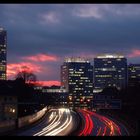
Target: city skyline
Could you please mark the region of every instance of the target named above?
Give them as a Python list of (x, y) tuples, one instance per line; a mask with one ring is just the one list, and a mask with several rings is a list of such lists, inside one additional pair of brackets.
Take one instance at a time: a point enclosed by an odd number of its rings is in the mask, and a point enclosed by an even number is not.
[(38, 4), (34, 5), (22, 4), (0, 4), (0, 13), (1, 17), (0, 22), (0, 26), (7, 30), (8, 43), (7, 52), (8, 52), (7, 57), (8, 78), (12, 74), (14, 74), (18, 71), (20, 67), (25, 65), (31, 68), (37, 76), (39, 81), (48, 81), (47, 85), (52, 84), (50, 83), (59, 85), (60, 81), (60, 67), (65, 57), (75, 56), (79, 56), (83, 57), (92, 58), (96, 57), (96, 55), (104, 53), (120, 53), (128, 58), (128, 63), (139, 63), (140, 52), (139, 41), (139, 36), (140, 32), (139, 27), (140, 18), (139, 17), (140, 5), (124, 4), (119, 5), (119, 4), (112, 5), (103, 4), (97, 5), (99, 4), (72, 4), (68, 5), (62, 4)]

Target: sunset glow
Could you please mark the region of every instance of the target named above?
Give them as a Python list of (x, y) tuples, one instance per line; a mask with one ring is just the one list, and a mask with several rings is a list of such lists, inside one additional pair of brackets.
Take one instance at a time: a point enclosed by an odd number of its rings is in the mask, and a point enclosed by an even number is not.
[(30, 63), (26, 62), (22, 62), (20, 63), (16, 63), (8, 64), (7, 67), (7, 73), (8, 79), (10, 79), (14, 77), (14, 75), (15, 77), (17, 73), (21, 71), (26, 69), (26, 71), (33, 72), (41, 72), (41, 67), (37, 65)]
[(136, 49), (135, 49), (133, 50), (132, 50), (131, 54), (128, 55), (129, 59), (130, 58), (140, 57), (140, 50)]
[(61, 82), (60, 84), (60, 81), (37, 81), (35, 82), (29, 82), (31, 83), (38, 86), (51, 86), (55, 85), (56, 86), (60, 86)]
[(58, 59), (58, 57), (53, 55), (40, 54), (36, 54), (38, 55), (30, 56), (23, 57), (24, 60), (28, 60), (38, 62), (52, 61), (57, 61)]

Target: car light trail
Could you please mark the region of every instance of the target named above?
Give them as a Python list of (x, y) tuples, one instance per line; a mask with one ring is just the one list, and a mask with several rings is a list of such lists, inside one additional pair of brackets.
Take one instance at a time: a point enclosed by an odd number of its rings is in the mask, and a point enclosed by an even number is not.
[(71, 122), (72, 120), (72, 116), (70, 116), (70, 120), (68, 116), (67, 115), (67, 120), (58, 128), (53, 131), (52, 131), (44, 136), (52, 136), (56, 135), (61, 132), (68, 127), (68, 126)]
[[(52, 128), (51, 129), (58, 125), (60, 122), (59, 122), (62, 116), (62, 114), (58, 116), (57, 114), (58, 120), (54, 120), (53, 123), (52, 123), (47, 127), (46, 127), (42, 130), (49, 130), (44, 132), (48, 132), (50, 129), (48, 128)], [(55, 123), (55, 121), (56, 121), (56, 122)]]
[(51, 119), (52, 122), (48, 125), (48, 126), (44, 128), (39, 132), (33, 135), (36, 136), (44, 136), (42, 135), (48, 136), (52, 136), (57, 135), (67, 128), (70, 124), (72, 121), (72, 116), (69, 109), (61, 108), (56, 111), (55, 109), (55, 112), (53, 111), (50, 116), (49, 119), (49, 123)]
[(105, 126), (103, 134), (103, 136), (105, 136), (107, 128), (107, 126)]
[(81, 113), (82, 113), (84, 117), (85, 123), (84, 130), (83, 128), (82, 132), (80, 132), (79, 136), (81, 136), (84, 135), (82, 136), (90, 135), (91, 132), (93, 128), (93, 122), (90, 115), (86, 113), (82, 110), (81, 109)]
[[(97, 131), (98, 132), (93, 134), (99, 136), (108, 136), (121, 135), (120, 127), (115, 123), (111, 120), (106, 117), (100, 115), (96, 113), (86, 110), (82, 110), (78, 111), (81, 112), (83, 116), (85, 121), (85, 125), (83, 130), (81, 131), (83, 132), (80, 132), (79, 136), (85, 135), (83, 136), (92, 135), (91, 132), (94, 132), (92, 131), (93, 129), (93, 125), (94, 123), (92, 119), (91, 118), (91, 117), (95, 118), (100, 125), (98, 126), (100, 126)], [(109, 132), (110, 131), (111, 132), (107, 133), (107, 128)], [(101, 131), (102, 129), (103, 131), (103, 132)]]
[(97, 136), (99, 136), (102, 129), (101, 126), (98, 131)]
[(52, 119), (56, 116), (56, 112), (52, 112), (49, 118), (49, 122), (51, 122)]
[(43, 131), (45, 131), (38, 136), (40, 136), (45, 134), (50, 131), (54, 128), (58, 126), (60, 124), (60, 120), (62, 116), (62, 114), (60, 114), (58, 120), (48, 127), (49, 128), (44, 128)]
[(56, 115), (56, 116), (52, 122), (52, 123), (48, 125), (48, 126), (43, 129), (41, 129), (43, 130), (33, 135), (34, 136), (40, 136), (40, 134), (44, 134), (45, 132), (45, 130), (50, 129), (48, 128), (52, 127), (52, 124), (53, 126), (55, 122), (58, 117), (58, 115)]
[(121, 135), (120, 129), (118, 125), (116, 124), (111, 120), (106, 117), (102, 116), (90, 111), (86, 111), (89, 113), (101, 120), (103, 124), (104, 123), (109, 129), (110, 127), (110, 136), (115, 135), (115, 128), (118, 134), (116, 135)]
[[(52, 123), (46, 127), (42, 129), (43, 130), (39, 132), (34, 135), (35, 136), (39, 136), (43, 135), (54, 128), (55, 127), (60, 123), (59, 120), (61, 119), (62, 115), (61, 113), (60, 115), (56, 115), (56, 116)], [(58, 118), (58, 119), (57, 120), (57, 118)]]

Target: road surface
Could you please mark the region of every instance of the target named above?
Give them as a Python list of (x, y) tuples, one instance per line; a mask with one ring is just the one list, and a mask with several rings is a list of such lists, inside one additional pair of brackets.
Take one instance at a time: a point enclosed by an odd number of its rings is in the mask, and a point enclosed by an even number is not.
[(19, 136), (61, 136), (68, 135), (74, 130), (75, 130), (78, 124), (77, 121), (76, 113), (72, 111), (71, 111), (68, 109), (61, 108), (59, 109), (51, 109), (47, 114), (45, 118), (42, 122), (35, 126), (31, 128), (30, 129), (23, 132), (16, 134)]
[(97, 113), (86, 110), (80, 110), (78, 111), (80, 115), (84, 122), (85, 123), (81, 126), (83, 126), (79, 134), (77, 135), (82, 136), (89, 136), (87, 135), (92, 136), (124, 136), (129, 135), (127, 129), (121, 124), (119, 124), (104, 116), (97, 114)]

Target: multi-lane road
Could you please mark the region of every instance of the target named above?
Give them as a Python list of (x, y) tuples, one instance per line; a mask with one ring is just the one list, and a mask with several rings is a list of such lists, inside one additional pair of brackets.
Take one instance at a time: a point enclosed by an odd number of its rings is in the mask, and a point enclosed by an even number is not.
[(123, 125), (104, 116), (97, 114), (97, 113), (86, 110), (80, 110), (78, 111), (83, 121), (82, 129), (79, 133), (78, 135), (81, 136), (125, 136), (129, 135), (129, 134), (127, 130)]
[(78, 124), (77, 121), (76, 113), (68, 109), (61, 108), (59, 109), (51, 109), (47, 114), (42, 122), (35, 126), (30, 129), (23, 132), (18, 133), (17, 135), (20, 136), (62, 136), (71, 134), (72, 131), (75, 130)]
[[(17, 135), (20, 136), (62, 136), (69, 135), (78, 128), (77, 133), (78, 136), (122, 136), (129, 135), (127, 129), (121, 124), (109, 118), (90, 111), (81, 109), (77, 110), (77, 113), (69, 109), (61, 108), (59, 109), (52, 109), (49, 111), (47, 113), (44, 118), (40, 123), (33, 127), (23, 132), (18, 133)], [(78, 123), (79, 121), (78, 113), (82, 121), (82, 123)]]

